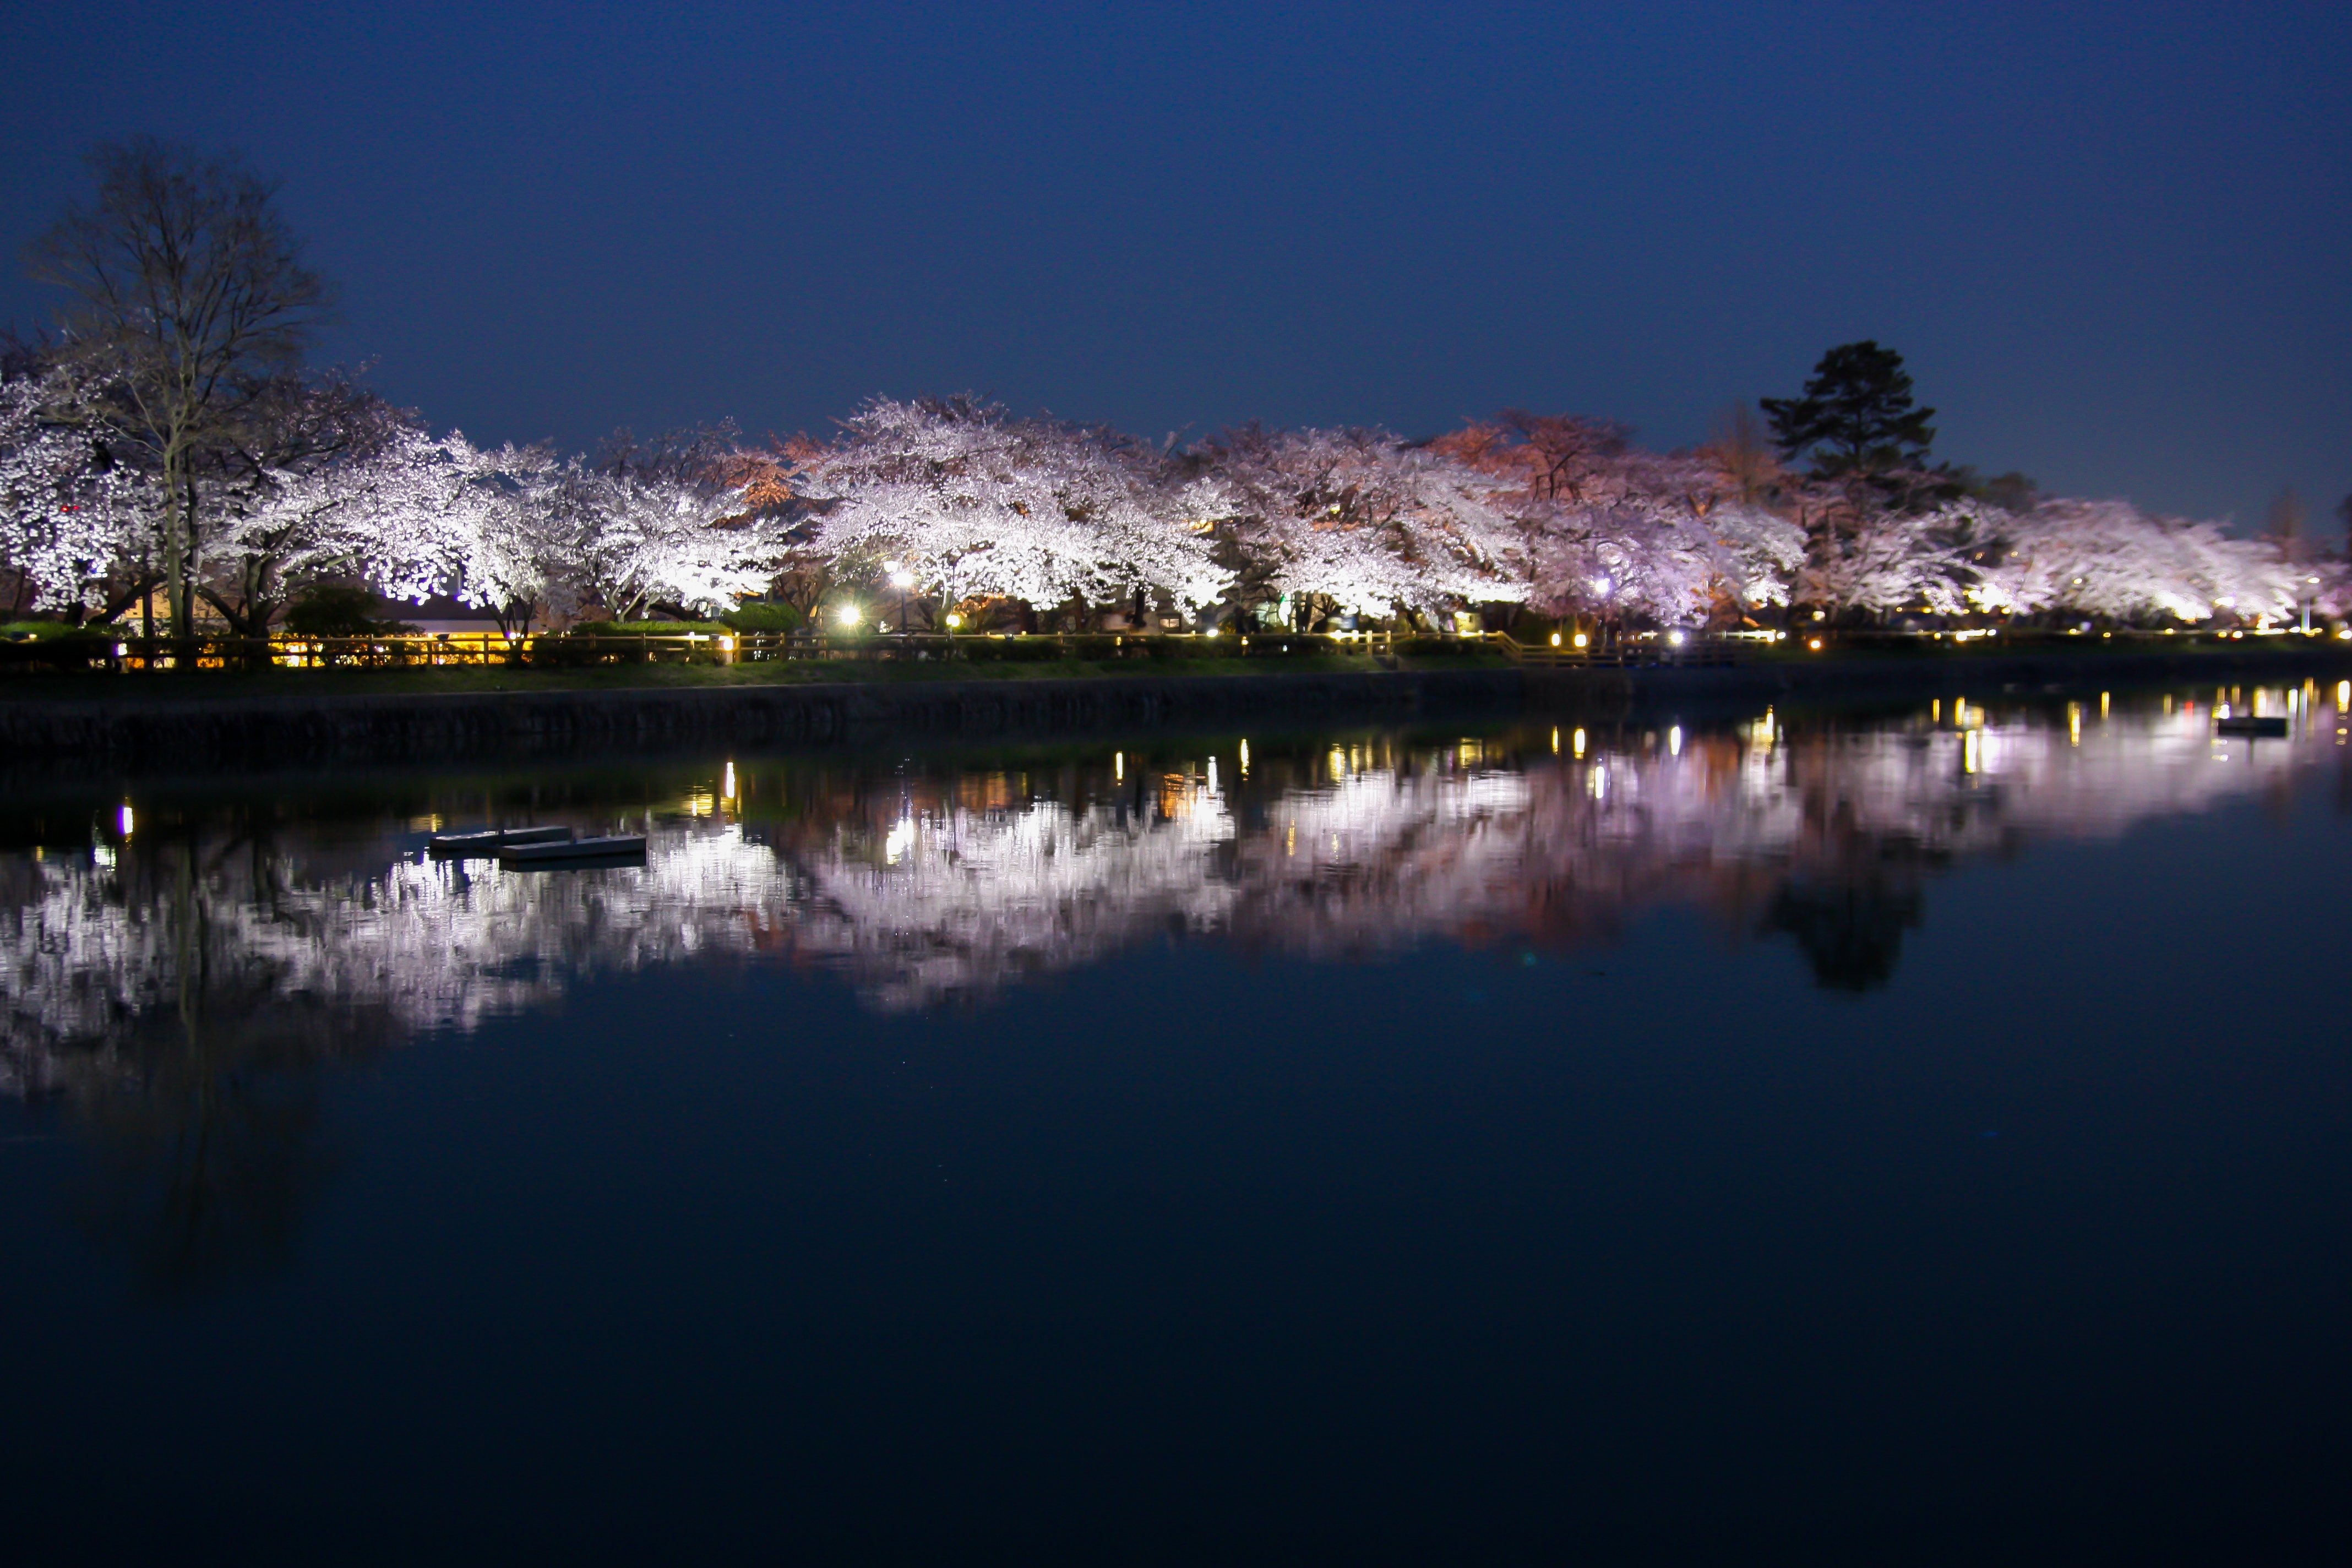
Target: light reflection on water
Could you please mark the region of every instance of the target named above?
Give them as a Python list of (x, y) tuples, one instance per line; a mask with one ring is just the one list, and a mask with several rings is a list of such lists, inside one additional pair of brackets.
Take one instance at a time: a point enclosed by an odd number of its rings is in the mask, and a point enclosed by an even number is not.
[[(591, 1494), (709, 1529), (814, 1532), (812, 1561), (949, 1557), (1091, 1506), (1090, 1547), (1142, 1520), (1212, 1519), (1171, 1561), (1268, 1536), (1251, 1502), (1269, 1479), (1301, 1544), (1355, 1517), (1412, 1560), (1745, 1560), (1764, 1518), (1793, 1543), (1820, 1518), (1875, 1550), (1781, 1555), (1909, 1561), (1918, 1521), (1969, 1522), (1967, 1561), (2071, 1530), (2100, 1558), (2121, 1519), (2229, 1552), (2281, 1561), (2342, 1469), (2347, 1086), (2335, 974), (2352, 838), (2352, 689), (1946, 700), (1874, 718), (1750, 710), (1727, 721), (1145, 739), (937, 756), (827, 754), (110, 785), (0, 803), (0, 1249), (8, 1342), (24, 1345), (0, 1466), (32, 1497), (30, 1559), (170, 1557), (195, 1520), (274, 1526), (300, 1562), (356, 1520), (406, 1519), (421, 1547), (499, 1522), (604, 1543)], [(427, 858), (426, 836), (489, 820), (647, 831), (644, 867), (519, 873)], [(1740, 1549), (1652, 1550), (1683, 1517), (1735, 1521)], [(2290, 721), (2285, 739), (2219, 737), (2220, 706)], [(1455, 1550), (1465, 1517), (1556, 1549)], [(895, 1516), (915, 1548), (865, 1551)]]
[[(2023, 706), (1963, 701), (1880, 722), (1803, 722), (1769, 712), (1736, 724), (1577, 731), (1564, 753), (1551, 728), (1439, 739), (1360, 733), (1335, 740), (1113, 748), (1024, 769), (715, 760), (707, 777), (627, 806), (573, 796), (540, 818), (648, 833), (644, 867), (527, 872), (426, 858), (423, 834), (481, 820), (486, 808), (457, 788), (371, 832), (289, 812), (167, 815), (136, 801), (97, 811), (91, 845), (0, 858), (0, 961), (6, 982), (0, 1086), (21, 1095), (118, 1069), (141, 1040), (237, 1013), (370, 1020), (357, 1034), (387, 1038), (550, 1005), (587, 976), (718, 962), (786, 963), (839, 973), (870, 1005), (893, 1011), (990, 1000), (1010, 986), (1176, 933), (1320, 962), (1450, 942), (1570, 945), (1667, 902), (1710, 910), (1731, 934), (1764, 929), (1795, 935), (1824, 984), (1860, 990), (1888, 978), (1929, 870), (2042, 838), (2092, 837), (2285, 786), (2295, 770), (2345, 752), (2343, 694), (2317, 688)], [(2220, 737), (2212, 717), (2232, 700), (2295, 719), (2288, 740)]]

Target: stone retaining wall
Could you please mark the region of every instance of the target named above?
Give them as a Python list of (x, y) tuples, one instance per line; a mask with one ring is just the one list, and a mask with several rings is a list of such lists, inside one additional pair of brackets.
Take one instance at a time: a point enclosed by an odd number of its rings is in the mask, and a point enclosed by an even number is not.
[(1422, 712), (1475, 708), (1516, 710), (1524, 698), (1517, 669), (1244, 676), (826, 684), (393, 696), (141, 697), (0, 701), (0, 745), (14, 760), (80, 758), (144, 765), (256, 763), (287, 761), (403, 762), (439, 757), (652, 750), (709, 742), (756, 746), (847, 739), (862, 731), (982, 736), (1201, 725), (1253, 720), (1370, 716), (1407, 720)]
[(1458, 712), (1532, 710), (1610, 717), (1639, 707), (1999, 693), (2005, 689), (2086, 690), (2173, 682), (2352, 674), (2352, 648), (2261, 649), (2242, 659), (2216, 652), (1847, 659), (1706, 668), (1555, 668), (828, 684), (387, 696), (159, 697), (131, 693), (0, 701), (0, 763), (66, 767), (85, 761), (152, 767), (415, 762), (472, 757), (652, 752), (706, 743), (755, 746), (830, 742), (891, 733), (976, 738), (1362, 718), (1408, 721)]

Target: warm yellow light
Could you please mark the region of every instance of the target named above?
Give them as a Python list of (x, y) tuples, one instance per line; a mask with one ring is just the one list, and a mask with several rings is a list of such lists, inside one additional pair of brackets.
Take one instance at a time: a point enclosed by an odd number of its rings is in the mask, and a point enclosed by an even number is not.
[(738, 792), (736, 775), (733, 764), (730, 761), (724, 764), (721, 793), (723, 797), (730, 800), (736, 798)]
[(1205, 635), (1213, 639), (1219, 635), (1221, 628), (1213, 626), (1207, 629)]
[(861, 615), (858, 607), (854, 605), (844, 605), (837, 612), (837, 620), (845, 628), (855, 628), (860, 622)]
[(1669, 745), (1670, 754), (1678, 756), (1682, 748), (1683, 739), (1683, 732), (1679, 726), (1671, 727), (1669, 733)]
[(1812, 619), (1818, 622), (1826, 619), (1826, 610), (1817, 609), (1812, 614)]
[(1552, 754), (1556, 755), (1559, 753), (1561, 748), (1559, 730), (1555, 726), (1550, 732), (1550, 748)]
[(2082, 708), (2079, 702), (2071, 701), (2066, 705), (2071, 745), (2079, 745), (2082, 729)]
[(1587, 746), (1587, 732), (1580, 727), (1572, 731), (1572, 751), (1574, 758), (1580, 760), (1584, 757)]
[(1576, 634), (1573, 638), (1573, 646), (1580, 649), (1587, 647), (1589, 639), (1587, 635), (1580, 632)]
[(946, 623), (950, 630), (960, 629), (964, 625), (964, 617), (959, 613), (950, 613), (946, 617)]
[(2110, 693), (2103, 691), (2100, 700), (2100, 715), (2103, 721), (2109, 717), (2110, 708)]
[(1964, 738), (1964, 767), (1967, 773), (1973, 774), (1979, 773), (1981, 731), (1969, 730)]
[(1239, 743), (1239, 766), (1242, 776), (1246, 779), (1250, 763), (1250, 752), (1247, 739), (1243, 739)]
[(1940, 699), (1931, 699), (1931, 723), (1940, 722)]
[(1115, 781), (1123, 783), (1124, 775), (1124, 760), (1123, 752), (1115, 752), (1114, 764)]
[(1821, 638), (1812, 638), (1808, 641), (1809, 648), (1815, 651), (1821, 650), (1823, 645)]
[(1562, 638), (1560, 632), (1555, 631), (1550, 636), (1549, 640), (1550, 646), (1557, 647), (1561, 646)]

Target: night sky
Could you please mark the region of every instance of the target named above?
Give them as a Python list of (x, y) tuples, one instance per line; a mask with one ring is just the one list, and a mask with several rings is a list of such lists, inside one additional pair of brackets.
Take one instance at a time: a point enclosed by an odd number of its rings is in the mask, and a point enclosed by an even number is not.
[[(1895, 8), (1876, 5), (916, 7), (10, 5), (1, 20), (0, 226), (12, 254), (86, 184), (82, 150), (141, 130), (237, 150), (284, 180), (284, 206), (345, 299), (321, 358), (369, 362), (381, 391), (479, 439), (551, 437), (578, 448), (621, 424), (644, 431), (732, 416), (751, 433), (825, 430), (865, 396), (982, 390), (1008, 404), (1160, 435), (1233, 423), (1379, 423), (1416, 437), (1510, 405), (1613, 416), (1661, 447), (1697, 441), (1729, 403), (1794, 391), (1825, 345), (1867, 335), (1901, 348), (1939, 421), (1938, 457), (2030, 473), (2049, 489), (2253, 522), (2285, 484), (2322, 520), (2352, 485), (2352, 6), (2134, 4)], [(35, 326), (47, 306), (14, 265), (0, 284), (0, 321)]]

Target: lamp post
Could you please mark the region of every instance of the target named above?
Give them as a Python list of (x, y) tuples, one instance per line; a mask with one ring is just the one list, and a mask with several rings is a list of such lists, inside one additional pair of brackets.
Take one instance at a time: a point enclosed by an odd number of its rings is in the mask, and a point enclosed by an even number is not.
[(900, 613), (898, 623), (901, 635), (908, 635), (910, 630), (908, 619), (908, 592), (914, 584), (915, 580), (912, 573), (902, 568), (891, 571), (889, 578), (891, 584), (899, 590), (900, 601)]

